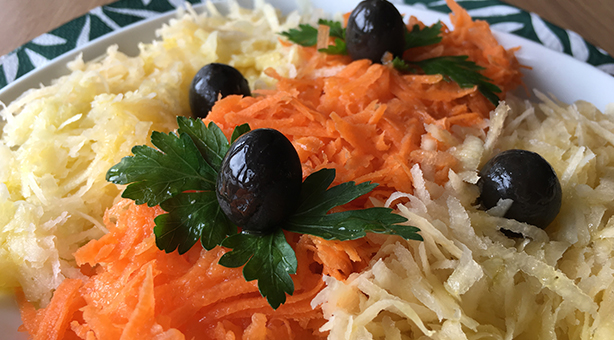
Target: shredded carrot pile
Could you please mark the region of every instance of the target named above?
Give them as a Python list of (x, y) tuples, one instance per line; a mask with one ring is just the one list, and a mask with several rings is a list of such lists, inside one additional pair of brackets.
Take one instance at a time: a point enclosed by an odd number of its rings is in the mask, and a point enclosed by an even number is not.
[[(444, 145), (422, 146), (428, 136), (424, 124), (435, 124), (447, 129), (457, 126), (480, 126), (494, 107), (476, 88), (460, 88), (456, 83), (445, 81), (441, 75), (402, 74), (388, 65), (374, 64), (367, 60), (350, 61), (349, 57), (318, 53), (315, 48), (303, 48), (302, 52), (306, 62), (295, 78), (283, 78), (270, 69), (267, 73), (278, 80), (277, 89), (260, 91), (256, 97), (229, 96), (218, 102), (207, 118), (220, 126), (228, 136), (234, 127), (247, 122), (253, 128), (273, 128), (279, 130), (292, 141), (299, 154), (305, 175), (322, 168), (336, 168), (338, 182), (356, 181), (361, 182), (371, 181), (380, 185), (374, 195), (382, 199), (395, 191), (412, 192), (410, 168), (420, 162), (430, 180), (441, 183), (447, 180), (448, 170), (456, 166), (455, 159), (447, 153)], [(451, 31), (444, 27), (441, 42), (434, 46), (416, 48), (406, 51), (407, 58), (421, 59), (449, 55), (467, 55), (486, 70), (482, 72), (505, 93), (521, 84), (520, 66), (512, 51), (507, 51), (496, 42), (486, 22), (473, 22), (465, 10), (453, 2), (448, 1), (454, 12), (453, 19), (455, 30)], [(408, 28), (420, 23), (412, 17)]]
[(364, 239), (339, 244), (304, 235), (288, 234), (287, 238), (296, 251), (299, 271), (293, 277), (295, 291), (280, 308), (273, 310), (259, 292), (255, 281), (246, 282), (240, 268), (227, 268), (216, 264), (226, 250), (219, 247), (207, 252), (199, 244), (182, 256), (175, 252), (167, 254), (156, 247), (153, 233), (154, 217), (163, 212), (159, 207), (136, 206), (132, 201), (122, 200), (105, 213), (105, 223), (109, 230), (108, 234), (81, 247), (75, 255), (84, 276), (80, 279), (67, 279), (60, 285), (47, 307), (37, 310), (19, 293), (23, 328), (36, 339), (269, 339), (305, 339), (326, 337), (318, 330), (323, 323), (322, 310), (311, 308), (311, 300), (324, 286), (322, 274), (343, 278), (367, 265), (368, 260), (377, 249), (376, 244)]
[[(48, 307), (38, 310), (19, 294), (24, 330), (38, 339), (309, 339), (327, 336), (318, 329), (324, 322), (321, 309), (312, 309), (311, 301), (324, 286), (323, 275), (329, 275), (341, 280), (367, 266), (380, 243), (376, 237), (346, 242), (325, 241), (314, 237), (289, 233), (285, 236), (297, 253), (298, 273), (293, 276), (296, 291), (278, 310), (273, 310), (260, 295), (255, 282), (245, 282), (240, 268), (226, 268), (216, 264), (226, 250), (219, 247), (206, 252), (199, 244), (182, 256), (175, 252), (167, 254), (157, 249), (153, 234), (154, 218), (163, 210), (121, 201), (107, 211), (104, 219), (110, 233), (81, 247), (75, 255), (82, 275), (62, 282)], [(374, 64), (367, 60), (352, 61), (343, 56), (333, 56), (317, 53), (314, 48), (303, 48), (301, 52), (305, 62), (293, 78), (283, 78), (271, 69), (267, 73), (278, 80), (277, 90), (261, 91), (254, 97), (229, 96), (219, 101), (206, 120), (216, 122), (228, 136), (235, 126), (248, 122), (253, 129), (266, 127), (278, 129), (293, 142), (299, 154), (305, 175), (322, 168), (336, 168), (336, 182), (373, 182), (381, 184), (373, 193), (374, 197), (385, 198), (393, 191), (412, 191), (411, 167), (417, 163), (438, 182), (445, 182), (449, 170), (456, 166), (455, 158), (445, 152), (445, 148), (426, 132), (425, 124), (435, 124), (446, 129), (456, 126), (482, 126), (493, 105), (474, 88), (461, 88), (437, 75), (401, 74), (388, 65)], [(484, 74), (503, 90), (501, 96), (521, 83), (518, 63), (512, 53), (499, 46), (485, 23), (472, 21), (465, 10), (450, 0), (448, 4), (453, 10), (454, 32), (444, 27), (442, 42), (429, 49), (421, 47), (407, 52), (406, 58), (415, 60), (444, 55), (467, 55), (485, 69)], [(420, 23), (414, 18), (410, 18), (409, 28)], [(364, 206), (370, 203), (362, 198), (356, 205)]]

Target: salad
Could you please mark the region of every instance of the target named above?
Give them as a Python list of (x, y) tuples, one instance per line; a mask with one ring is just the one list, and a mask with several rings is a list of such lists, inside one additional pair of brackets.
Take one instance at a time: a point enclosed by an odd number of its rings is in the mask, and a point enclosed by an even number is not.
[[(50, 130), (66, 138), (65, 145), (80, 140), (65, 164), (68, 171), (106, 164), (104, 181), (91, 180), (79, 190), (87, 194), (94, 187), (113, 198), (85, 215), (91, 226), (72, 239), (64, 235), (75, 231), (61, 228), (85, 206), (91, 210), (91, 199), (43, 225), (43, 239), (71, 241), (47, 278), (17, 293), (25, 330), (36, 338), (227, 338), (377, 338), (406, 336), (436, 338), (546, 338), (550, 335), (573, 338), (607, 336), (611, 257), (608, 203), (611, 120), (588, 103), (562, 105), (539, 93), (541, 105), (518, 100), (507, 93), (521, 84), (520, 66), (512, 51), (501, 48), (485, 23), (473, 20), (451, 0), (453, 29), (440, 22), (427, 27), (414, 17), (404, 18), (387, 1), (367, 0), (341, 19), (271, 17), (272, 7), (262, 4), (252, 12), (232, 4), (229, 16), (222, 16), (210, 5), (210, 17), (191, 14), (163, 29), (164, 41), (142, 46), (142, 56), (132, 59), (111, 50), (102, 63), (73, 63), (74, 74), (53, 85), (72, 94), (77, 83), (91, 86), (88, 98), (105, 109), (81, 114), (76, 107)], [(196, 114), (187, 91), (204, 59), (213, 50), (213, 61), (235, 66), (246, 78), (251, 90), (216, 96), (210, 112)], [(7, 185), (8, 198), (39, 209), (45, 221), (49, 192), (57, 193), (56, 187), (33, 177), (19, 200)], [(90, 121), (95, 117), (122, 127), (137, 138), (106, 136), (121, 148), (116, 154), (101, 148), (91, 131), (101, 124)], [(13, 119), (20, 119), (43, 94), (33, 91), (8, 108), (5, 132)], [(29, 131), (6, 147), (28, 151), (28, 136), (46, 135)], [(501, 172), (506, 179), (517, 171), (527, 172), (510, 183), (496, 179)], [(223, 54), (233, 48), (250, 50), (253, 55)], [(93, 157), (74, 156), (85, 146), (95, 152)], [(383, 16), (392, 27), (378, 33)], [(271, 156), (249, 150), (267, 150), (276, 145)], [(219, 41), (228, 41), (230, 48), (218, 50)], [(549, 191), (545, 204), (535, 198)], [(241, 45), (232, 28), (242, 30)], [(150, 118), (165, 118), (159, 128)], [(73, 198), (73, 188), (59, 200)], [(62, 133), (75, 122), (71, 135)], [(486, 194), (494, 186), (494, 198)]]

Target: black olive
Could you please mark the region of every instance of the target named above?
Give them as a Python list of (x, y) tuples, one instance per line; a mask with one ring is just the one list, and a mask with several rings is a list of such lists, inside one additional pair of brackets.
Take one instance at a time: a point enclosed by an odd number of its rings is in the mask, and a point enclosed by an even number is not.
[(302, 181), (302, 168), (298, 154), (292, 144), (283, 134), (273, 129), (257, 129), (243, 135), (233, 143), (222, 162), (216, 185), (216, 195), (222, 210), (232, 222), (242, 228), (244, 232), (256, 234), (264, 234), (274, 231), (282, 221), (295, 211), (298, 206)]
[(401, 15), (394, 5), (387, 1), (383, 0), (364, 0), (358, 4), (349, 17), (346, 29), (346, 46), (348, 53), (353, 60), (364, 59), (369, 59), (375, 63), (380, 63), (385, 52), (389, 52), (395, 57), (401, 57), (404, 51), (405, 41), (405, 34), (406, 28)]
[(189, 102), (192, 113), (194, 117), (205, 118), (208, 114), (219, 97), (223, 98), (229, 95), (235, 94), (247, 96), (251, 95), (248, 82), (238, 70), (231, 66), (218, 63), (211, 63), (203, 67), (197, 72), (192, 81), (189, 92)]
[(477, 183), (481, 193), (479, 200), (483, 207), (487, 209), (494, 207), (500, 199), (512, 199), (513, 203), (506, 213), (504, 217), (527, 223), (545, 229), (556, 217), (561, 207), (562, 197), (561, 185), (554, 170), (548, 162), (538, 154), (530, 151), (513, 149), (501, 152), (486, 163), (480, 172), (480, 179)]

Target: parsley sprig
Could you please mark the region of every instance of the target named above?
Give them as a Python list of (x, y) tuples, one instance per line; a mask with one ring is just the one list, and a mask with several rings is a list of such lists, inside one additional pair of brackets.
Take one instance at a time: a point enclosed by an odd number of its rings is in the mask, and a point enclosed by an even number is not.
[(476, 86), (481, 93), (494, 104), (497, 105), (499, 99), (495, 93), (500, 93), (501, 89), (488, 81), (491, 80), (478, 72), (484, 68), (469, 60), (467, 56), (443, 56), (415, 62), (421, 67), (426, 74), (442, 74), (447, 81), (454, 81), (460, 86), (464, 88)]
[[(332, 21), (334, 20), (318, 19), (318, 25), (325, 25), (330, 27), (329, 36), (333, 37), (335, 44), (330, 45), (326, 48), (319, 49), (318, 51), (329, 54), (347, 55), (347, 51), (345, 41), (345, 34), (346, 30), (342, 26), (340, 22)], [(292, 29), (280, 33), (280, 35), (287, 37), (290, 41), (303, 46), (315, 46), (317, 43), (318, 29), (308, 24), (299, 24), (298, 29)]]
[[(499, 87), (491, 83), (490, 79), (480, 73), (484, 68), (469, 60), (467, 56), (446, 56), (410, 62), (397, 57), (392, 62), (393, 67), (400, 71), (416, 73), (421, 69), (425, 74), (442, 74), (447, 81), (453, 81), (463, 88), (477, 86), (478, 90), (490, 101), (496, 106), (500, 100), (496, 94), (502, 92)], [(431, 26), (421, 27), (417, 24), (413, 26), (411, 30), (406, 31), (405, 38), (405, 50), (417, 47), (427, 46), (439, 43), (442, 39), (441, 32), (443, 24), (439, 21)], [(347, 54), (345, 39), (345, 28), (342, 28), (341, 23), (329, 20), (319, 19), (318, 24), (331, 27), (329, 35), (334, 38), (335, 43), (317, 51), (329, 54)], [(280, 33), (291, 41), (302, 46), (316, 46), (318, 30), (313, 26), (306, 24), (301, 24), (298, 29), (293, 29)]]
[(426, 46), (436, 44), (442, 41), (441, 30), (443, 26), (440, 20), (438, 22), (429, 27), (429, 25), (421, 29), (417, 23), (413, 26), (411, 31), (406, 32), (405, 37), (405, 50), (412, 48)]
[(309, 176), (303, 183), (299, 208), (289, 220), (285, 229), (289, 231), (317, 236), (329, 240), (351, 240), (360, 238), (365, 236), (367, 232), (383, 233), (400, 235), (407, 239), (423, 240), (417, 233), (418, 228), (397, 225), (407, 220), (403, 217), (391, 213), (392, 209), (386, 208), (374, 208), (348, 211), (326, 214), (334, 207), (348, 203), (354, 199), (363, 195), (374, 189), (378, 185), (367, 182), (356, 185), (354, 182), (346, 182), (328, 189), (335, 177), (335, 169), (324, 169)]
[(202, 157), (198, 157), (199, 152), (189, 136), (185, 134), (177, 135), (173, 133), (167, 134), (155, 131), (151, 134), (151, 141), (159, 150), (146, 146), (135, 146), (132, 150), (134, 157), (124, 158), (120, 163), (109, 170), (106, 177), (108, 181), (119, 184), (129, 184), (122, 195), (131, 198), (138, 204), (146, 204), (150, 206), (155, 206), (180, 193), (189, 190), (213, 190), (217, 173)]
[(304, 46), (315, 46), (317, 43), (317, 39), (318, 29), (308, 24), (299, 24), (298, 28), (293, 28), (287, 31), (282, 32), (279, 34), (286, 37), (292, 42)]
[[(107, 181), (127, 186), (121, 196), (134, 200), (137, 204), (158, 205), (166, 212), (156, 217), (154, 231), (157, 247), (168, 253), (177, 250), (181, 255), (192, 248), (199, 239), (205, 249), (210, 250), (219, 245), (232, 249), (220, 258), (219, 264), (228, 267), (243, 267), (244, 278), (248, 281), (257, 280), (259, 290), (273, 308), (277, 308), (286, 301), (286, 294), (293, 295), (294, 287), (291, 276), (296, 273), (298, 265), (295, 252), (285, 239), (284, 231), (315, 235), (330, 240), (351, 240), (363, 237), (369, 232), (391, 234), (414, 240), (422, 240), (417, 228), (400, 224), (408, 221), (403, 217), (392, 213), (392, 208), (374, 208), (328, 213), (331, 209), (345, 204), (373, 190), (377, 184), (349, 182), (330, 187), (335, 177), (335, 169), (323, 169), (308, 176), (303, 183), (298, 208), (277, 231), (263, 236), (243, 233), (233, 224), (221, 210), (214, 190), (218, 172), (230, 145), (220, 128), (214, 122), (206, 126), (201, 120), (182, 117), (177, 117), (178, 130), (169, 134), (152, 132), (151, 141), (154, 147), (136, 146), (132, 149), (133, 155), (124, 158), (107, 172)], [(235, 128), (231, 137), (231, 143), (243, 134), (250, 131), (249, 125), (245, 124)]]
[(243, 266), (243, 274), (246, 281), (258, 280), (258, 287), (262, 296), (266, 297), (270, 305), (275, 309), (286, 301), (286, 294), (292, 295), (294, 291), (294, 285), (290, 275), (296, 273), (298, 264), (295, 252), (287, 242), (283, 230), (279, 229), (268, 235), (259, 236), (241, 233), (233, 235), (225, 239), (222, 245), (233, 250), (224, 254), (219, 261), (220, 265), (232, 268)]

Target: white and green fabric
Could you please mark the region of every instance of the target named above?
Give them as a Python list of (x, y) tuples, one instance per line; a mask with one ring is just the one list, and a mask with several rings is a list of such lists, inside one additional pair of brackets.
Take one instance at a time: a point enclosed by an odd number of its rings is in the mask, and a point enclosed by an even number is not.
[[(0, 89), (31, 71), (44, 65), (49, 61), (90, 41), (135, 22), (169, 11), (184, 5), (185, 0), (120, 0), (111, 4), (94, 9), (83, 16), (73, 20), (54, 30), (38, 37), (0, 58)], [(537, 15), (524, 11), (498, 0), (457, 0), (475, 18), (485, 20), (490, 23), (493, 29), (519, 35), (542, 44), (557, 51), (568, 54), (582, 61), (595, 66), (606, 72), (614, 75), (614, 59), (603, 50), (588, 43), (577, 34), (571, 31), (562, 29), (543, 20)], [(404, 3), (426, 9), (449, 13), (445, 0), (404, 0)], [(200, 0), (187, 0), (191, 3), (200, 3)], [(401, 4), (402, 0), (393, 1)]]

